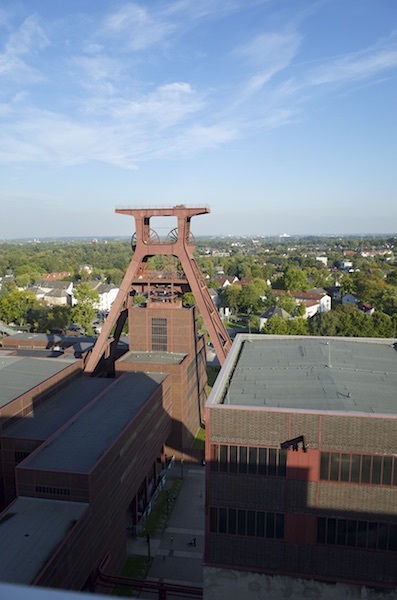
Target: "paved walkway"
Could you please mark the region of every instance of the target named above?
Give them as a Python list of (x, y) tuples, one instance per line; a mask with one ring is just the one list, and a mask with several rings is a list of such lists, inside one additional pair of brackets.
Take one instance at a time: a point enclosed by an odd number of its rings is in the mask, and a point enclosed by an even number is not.
[[(184, 477), (182, 486), (169, 519), (167, 527), (161, 539), (150, 539), (150, 546), (151, 556), (154, 557), (149, 573), (148, 578), (152, 580), (191, 586), (201, 587), (203, 583), (204, 524), (204, 504), (205, 468), (200, 466), (194, 466), (184, 468)], [(127, 550), (129, 555), (148, 555), (147, 541), (142, 537), (127, 541)], [(147, 599), (158, 598), (156, 594), (142, 592), (140, 597)], [(189, 541), (196, 537), (196, 546), (190, 546)], [(166, 598), (174, 598), (169, 593)]]

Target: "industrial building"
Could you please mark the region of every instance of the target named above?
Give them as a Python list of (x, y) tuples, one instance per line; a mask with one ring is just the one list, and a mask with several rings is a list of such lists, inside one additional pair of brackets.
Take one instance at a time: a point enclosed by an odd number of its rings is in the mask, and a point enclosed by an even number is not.
[(273, 599), (292, 597), (356, 597), (360, 587), (388, 591), (397, 589), (397, 357), (395, 340), (248, 335), (242, 334), (235, 341), (206, 405), (206, 453), (207, 471), (205, 575), (206, 598), (226, 597), (250, 599), (266, 592)]
[[(190, 448), (199, 426), (205, 398), (205, 363), (202, 359), (205, 341), (194, 335), (195, 308), (172, 307), (165, 310), (135, 307), (140, 330), (138, 350), (121, 348), (121, 357), (115, 362), (115, 377), (89, 377), (83, 373), (87, 352), (55, 351), (42, 349), (46, 336), (19, 336), (14, 340), (10, 337), (0, 352), (1, 376), (1, 480), (3, 511), (0, 517), (0, 581), (76, 589), (96, 589), (96, 576), (100, 565), (108, 555), (107, 571), (117, 575), (126, 557), (126, 539), (139, 525), (157, 489), (162, 486), (169, 460), (174, 456), (196, 461), (202, 458)], [(178, 352), (152, 351), (152, 319), (172, 319), (175, 327), (169, 329), (169, 347), (173, 344), (173, 330), (184, 337)], [(131, 330), (131, 349), (138, 344)], [(29, 568), (19, 568), (25, 561)]]
[[(201, 462), (204, 456), (191, 446), (203, 419), (207, 383), (205, 340), (198, 330), (196, 306), (182, 306), (181, 294), (195, 286), (212, 331), (220, 332), (216, 346), (224, 358), (231, 342), (212, 305), (203, 305), (209, 296), (197, 268), (192, 277), (193, 249), (190, 227), (190, 217), (203, 210), (180, 207), (163, 211), (166, 215), (177, 216), (181, 234), (175, 229), (165, 245), (148, 226), (152, 210), (131, 211), (141, 229), (135, 235), (131, 263), (99, 338), (23, 333), (4, 338), (0, 354), (0, 510), (0, 581), (90, 591), (100, 588), (98, 572), (118, 575), (126, 557), (126, 536), (139, 530), (167, 476), (167, 468), (173, 459)], [(153, 274), (144, 272), (148, 256), (181, 252), (188, 273)], [(146, 294), (147, 300), (143, 305), (133, 303), (137, 291)], [(126, 323), (128, 327), (128, 337), (120, 336)]]

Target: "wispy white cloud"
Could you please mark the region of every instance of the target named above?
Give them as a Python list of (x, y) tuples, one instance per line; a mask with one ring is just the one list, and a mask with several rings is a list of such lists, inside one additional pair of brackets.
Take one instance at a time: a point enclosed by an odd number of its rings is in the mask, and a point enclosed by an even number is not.
[(336, 83), (341, 83), (352, 82), (375, 76), (389, 69), (397, 67), (397, 47), (381, 49), (372, 48), (363, 52), (354, 53), (350, 55), (323, 66), (319, 67), (311, 72), (306, 84), (315, 86)]
[[(305, 35), (288, 21), (264, 32), (259, 25), (252, 29), (251, 39), (232, 49), (233, 37), (223, 37), (222, 51), (198, 43), (187, 61), (183, 50), (191, 47), (186, 32), (199, 26), (200, 19), (220, 19), (228, 12), (244, 9), (248, 0), (232, 0), (226, 3), (222, 0), (178, 0), (165, 3), (125, 3), (101, 19), (86, 19), (87, 32), (73, 41), (73, 52), (64, 50), (72, 31), (66, 28), (64, 38), (56, 39), (50, 24), (45, 26), (38, 16), (28, 17), (7, 39), (0, 60), (0, 78), (13, 82), (6, 101), (0, 104), (0, 116), (3, 122), (0, 132), (0, 162), (10, 164), (21, 162), (44, 162), (69, 165), (95, 160), (130, 169), (153, 157), (174, 158), (213, 149), (259, 130), (270, 130), (296, 121), (306, 106), (332, 85), (340, 91), (350, 89), (356, 81), (371, 81), (397, 66), (396, 36), (392, 36), (364, 50), (318, 64), (296, 62), (305, 42)], [(217, 69), (211, 81), (206, 78), (206, 70), (216, 53)], [(30, 82), (43, 83), (36, 96), (24, 93)], [(51, 43), (55, 61), (40, 61), (40, 53), (44, 53)], [(267, 0), (253, 0), (249, 6), (265, 4)], [(172, 49), (172, 62), (163, 49)]]
[(148, 8), (132, 3), (123, 6), (105, 19), (102, 30), (100, 31), (101, 35), (108, 35), (117, 36), (118, 40), (123, 44), (125, 50), (136, 51), (145, 49), (159, 43), (163, 39), (170, 35), (175, 28), (175, 24), (159, 17), (155, 12), (149, 12)]
[(246, 100), (251, 96), (263, 88), (276, 74), (285, 69), (291, 64), (298, 51), (302, 41), (302, 36), (296, 32), (278, 33), (280, 32), (269, 32), (258, 36), (247, 44), (235, 50), (233, 54), (240, 58), (246, 63), (247, 67), (255, 71), (249, 76), (239, 99), (240, 103)]
[(12, 81), (20, 81), (26, 83), (34, 83), (40, 81), (42, 78), (40, 71), (29, 63), (31, 55), (49, 45), (49, 41), (40, 22), (39, 18), (33, 15), (24, 20), (20, 27), (10, 34), (5, 44), (4, 52), (0, 54), (0, 77), (8, 79)]
[(40, 22), (40, 19), (35, 15), (31, 15), (25, 19), (21, 26), (15, 32), (11, 34), (6, 44), (6, 53), (8, 54), (20, 56), (33, 52), (37, 49), (42, 49), (49, 45), (49, 41)]

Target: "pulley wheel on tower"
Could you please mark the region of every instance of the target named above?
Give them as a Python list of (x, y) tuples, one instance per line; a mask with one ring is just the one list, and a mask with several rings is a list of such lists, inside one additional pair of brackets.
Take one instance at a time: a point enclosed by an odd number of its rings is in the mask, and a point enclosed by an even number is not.
[[(159, 235), (153, 229), (149, 229), (149, 239), (147, 240), (143, 240), (145, 244), (160, 244), (161, 242)], [(137, 243), (137, 239), (136, 232), (132, 235), (131, 242), (131, 247), (133, 252), (135, 252), (136, 247)]]

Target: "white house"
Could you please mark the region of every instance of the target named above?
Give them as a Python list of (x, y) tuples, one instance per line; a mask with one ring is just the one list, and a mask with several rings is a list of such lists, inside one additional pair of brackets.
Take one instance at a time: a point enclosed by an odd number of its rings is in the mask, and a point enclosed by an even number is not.
[(99, 302), (94, 305), (97, 310), (103, 312), (108, 312), (110, 309), (120, 289), (113, 284), (109, 284), (103, 283), (96, 281), (89, 282), (90, 287), (98, 292), (99, 296)]

